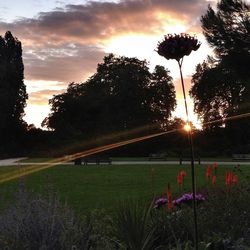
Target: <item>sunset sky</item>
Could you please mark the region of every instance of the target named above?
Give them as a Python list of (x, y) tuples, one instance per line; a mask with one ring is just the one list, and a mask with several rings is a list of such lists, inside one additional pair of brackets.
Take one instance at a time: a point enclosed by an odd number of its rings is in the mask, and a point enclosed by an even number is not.
[(192, 52), (190, 56), (185, 58), (183, 65), (187, 91), (190, 87), (190, 79), (196, 65), (204, 60), (211, 51), (204, 40), (200, 26), (200, 16), (206, 11), (208, 4), (215, 6), (217, 1), (199, 0), (122, 0), (118, 1), (104, 0), (89, 1), (79, 0), (60, 1), (54, 0), (0, 0), (0, 35), (4, 35), (8, 29), (22, 42), (25, 71), (25, 82), (29, 96), (25, 120), (29, 123), (33, 123), (39, 127), (41, 122), (47, 115), (49, 111), (48, 100), (55, 94), (64, 92), (69, 82), (83, 82), (96, 71), (97, 63), (102, 62), (103, 57), (110, 52), (131, 57), (136, 57), (149, 61), (151, 71), (157, 63), (169, 69), (174, 80), (177, 93), (178, 107), (175, 115), (185, 117), (184, 107), (177, 65), (176, 61), (168, 61), (158, 55), (155, 51), (158, 41), (163, 39), (164, 34), (185, 32), (192, 35), (196, 34), (202, 45), (198, 51)]

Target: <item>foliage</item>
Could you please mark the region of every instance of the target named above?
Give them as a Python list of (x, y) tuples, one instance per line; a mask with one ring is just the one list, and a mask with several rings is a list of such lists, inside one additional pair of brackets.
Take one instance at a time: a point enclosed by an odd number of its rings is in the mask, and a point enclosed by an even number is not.
[[(70, 249), (74, 245), (78, 249), (106, 249), (104, 250), (121, 249), (193, 249), (193, 210), (188, 206), (182, 206), (169, 209), (165, 206), (161, 209), (155, 209), (144, 200), (151, 201), (152, 195), (148, 186), (151, 178), (149, 169), (142, 166), (136, 167), (125, 166), (122, 172), (118, 165), (112, 169), (116, 170), (113, 174), (109, 166), (102, 168), (98, 167), (98, 171), (93, 171), (94, 166), (79, 168), (68, 167), (46, 171), (46, 181), (42, 174), (33, 177), (32, 188), (37, 191), (36, 185), (43, 185), (49, 181), (56, 185), (62, 197), (64, 192), (68, 192), (67, 200), (71, 206), (76, 208), (75, 203), (84, 203), (91, 209), (95, 207), (94, 202), (99, 202), (98, 210), (92, 211), (89, 216), (85, 216), (81, 219), (75, 216), (67, 205), (61, 203), (58, 198), (50, 190), (46, 191), (47, 196), (39, 196), (25, 192), (20, 192), (16, 203), (9, 206), (0, 212), (0, 249), (7, 245), (12, 249), (16, 249), (17, 244), (21, 250), (23, 246), (29, 249), (40, 249), (36, 246), (46, 245), (47, 249), (54, 244), (60, 244), (58, 249)], [(199, 249), (247, 249), (250, 245), (250, 208), (249, 204), (250, 194), (249, 168), (241, 166), (233, 169), (234, 174), (239, 176), (240, 182), (236, 185), (229, 185), (224, 188), (224, 174), (228, 171), (228, 167), (219, 167), (218, 172), (218, 181), (216, 185), (201, 188), (197, 193), (202, 193), (206, 200), (198, 204)], [(163, 167), (155, 166), (155, 183), (156, 193), (160, 193), (167, 180), (173, 182), (180, 169), (176, 166)], [(197, 179), (200, 186), (206, 182), (205, 177), (206, 168), (201, 167)], [(105, 197), (114, 210), (110, 213), (106, 204), (101, 201)], [(176, 196), (178, 186), (171, 185)], [(78, 207), (75, 212), (81, 213), (83, 209)], [(27, 176), (26, 182), (28, 187), (30, 183)], [(61, 174), (62, 184), (58, 181)], [(187, 169), (187, 178), (191, 175)], [(117, 206), (117, 200), (123, 200)], [(130, 180), (124, 183), (124, 178)], [(88, 191), (92, 199), (87, 196)], [(96, 188), (91, 190), (91, 185)], [(95, 177), (99, 174), (99, 179)], [(222, 187), (218, 184), (222, 182)], [(0, 189), (4, 191), (4, 186)], [(72, 196), (75, 200), (70, 199)], [(185, 185), (187, 189), (191, 189)]]
[(150, 74), (146, 61), (141, 61), (135, 58), (121, 57), (117, 57), (112, 54), (104, 57), (103, 63), (98, 64), (97, 72), (84, 83), (80, 84), (71, 83), (68, 87), (67, 92), (55, 96), (50, 100), (51, 112), (49, 116), (44, 120), (43, 125), (53, 129), (59, 132), (63, 132), (79, 134), (90, 134), (91, 136), (132, 129), (146, 126), (150, 129), (155, 126), (159, 129), (159, 124), (165, 124), (175, 107), (175, 93), (173, 83), (168, 71), (160, 66), (156, 66), (154, 72)]
[[(212, 128), (220, 126), (223, 121), (230, 130), (229, 134), (240, 136), (240, 143), (249, 141), (250, 136), (244, 128), (245, 135), (245, 139), (237, 128), (242, 127), (246, 128), (249, 127), (249, 119), (236, 122), (230, 121), (226, 121), (221, 120), (234, 115), (241, 114), (249, 111), (250, 87), (250, 76), (248, 68), (250, 60), (250, 52), (249, 48), (250, 40), (250, 24), (249, 5), (240, 0), (221, 0), (217, 5), (217, 11), (215, 11), (209, 6), (206, 14), (201, 17), (203, 32), (209, 44), (214, 50), (215, 55), (214, 58), (210, 57), (204, 62), (198, 65), (192, 79), (193, 84), (190, 93), (194, 100), (195, 111), (203, 121), (205, 128)], [(220, 119), (221, 122), (209, 124), (212, 122)]]
[(28, 249), (32, 250), (39, 249), (84, 249), (90, 249), (91, 245), (90, 234), (91, 230), (91, 226), (88, 221), (84, 222), (76, 218), (71, 210), (65, 205), (61, 205), (57, 197), (53, 195), (46, 199), (39, 196), (35, 196), (20, 188), (15, 205), (12, 205), (0, 213), (0, 249), (11, 249), (15, 250)]
[(0, 36), (0, 121), (1, 119), (0, 128), (0, 135), (2, 142), (8, 140), (8, 144), (9, 143), (15, 142), (17, 136), (23, 133), (26, 126), (25, 122), (23, 121), (24, 109), (26, 105), (26, 100), (28, 96), (26, 92), (26, 88), (23, 81), (24, 77), (23, 73), (24, 69), (22, 57), (22, 51), (21, 42), (16, 38), (12, 35), (10, 31), (6, 31), (4, 38)]
[(135, 250), (139, 249), (143, 250), (147, 250), (154, 249), (153, 246), (155, 237), (154, 233), (154, 229), (150, 226), (150, 217), (151, 205), (142, 205), (138, 202), (133, 201), (125, 201), (118, 206), (115, 213), (114, 222), (115, 234), (122, 247), (122, 249)]

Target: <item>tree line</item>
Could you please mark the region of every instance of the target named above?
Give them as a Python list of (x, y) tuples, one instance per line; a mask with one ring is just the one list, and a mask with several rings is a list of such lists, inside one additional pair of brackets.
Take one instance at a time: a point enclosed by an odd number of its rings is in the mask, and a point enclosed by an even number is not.
[[(149, 72), (149, 63), (143, 60), (110, 54), (104, 57), (103, 61), (97, 65), (96, 73), (82, 83), (70, 83), (65, 93), (53, 96), (49, 101), (51, 109), (50, 114), (44, 119), (42, 126), (50, 131), (43, 131), (28, 125), (23, 119), (26, 102), (28, 97), (24, 83), (24, 67), (22, 59), (22, 49), (21, 42), (8, 31), (4, 37), (0, 37), (0, 132), (2, 144), (0, 148), (0, 153), (4, 155), (4, 151), (12, 152), (25, 142), (28, 148), (40, 148), (44, 144), (44, 152), (49, 144), (53, 146), (62, 142), (74, 141), (78, 138), (85, 139), (98, 138), (104, 135), (119, 133), (125, 134), (134, 131), (134, 135), (140, 135), (180, 127), (183, 121), (170, 117), (176, 106), (175, 91), (172, 78), (169, 71), (162, 66), (157, 65), (153, 72)], [(227, 151), (231, 153), (236, 147), (250, 144), (250, 118), (230, 119), (249, 112), (250, 102), (250, 74), (249, 70), (250, 56), (250, 18), (249, 5), (241, 0), (220, 0), (215, 11), (210, 5), (206, 12), (201, 18), (201, 24), (204, 35), (208, 43), (214, 50), (213, 56), (208, 56), (205, 61), (197, 65), (196, 70), (192, 77), (192, 85), (190, 94), (194, 101), (194, 109), (203, 123), (203, 130), (195, 134), (198, 147), (204, 151)], [(163, 150), (167, 146), (178, 149), (181, 145), (175, 140), (183, 134), (173, 136), (169, 136), (169, 145), (162, 139), (158, 144), (157, 150)]]

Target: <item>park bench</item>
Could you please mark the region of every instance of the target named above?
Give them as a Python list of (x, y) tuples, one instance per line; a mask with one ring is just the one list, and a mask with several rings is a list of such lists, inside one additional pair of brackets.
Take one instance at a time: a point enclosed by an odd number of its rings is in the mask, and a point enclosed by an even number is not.
[(96, 158), (90, 158), (86, 157), (82, 157), (80, 158), (76, 158), (74, 161), (74, 165), (82, 165), (82, 161), (84, 164), (84, 165), (88, 165), (86, 164), (91, 163), (99, 165), (103, 163), (106, 163), (111, 164), (111, 162), (112, 162), (110, 158), (106, 157), (107, 158), (100, 158), (102, 157)]
[[(183, 161), (191, 161), (191, 157), (180, 157), (180, 159), (179, 164), (182, 165)], [(198, 162), (199, 166), (201, 163), (200, 157), (195, 157), (194, 160), (194, 162)]]
[(102, 163), (106, 163), (111, 164), (112, 163), (111, 159), (107, 157), (108, 158), (99, 158), (97, 159), (97, 163), (98, 165)]
[(235, 161), (250, 161), (250, 154), (233, 154), (232, 156), (232, 160)]
[(151, 154), (150, 156), (149, 154), (148, 160), (151, 161), (166, 161), (167, 159), (167, 157), (163, 155)]

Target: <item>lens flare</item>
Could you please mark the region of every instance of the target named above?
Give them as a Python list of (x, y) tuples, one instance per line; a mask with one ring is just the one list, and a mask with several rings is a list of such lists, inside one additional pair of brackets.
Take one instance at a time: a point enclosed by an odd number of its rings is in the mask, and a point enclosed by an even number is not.
[(119, 142), (106, 145), (98, 147), (80, 152), (70, 155), (63, 157), (57, 158), (53, 160), (38, 164), (34, 164), (33, 166), (26, 166), (22, 168), (22, 172), (18, 171), (15, 171), (9, 174), (5, 175), (0, 178), (0, 184), (9, 181), (37, 172), (43, 170), (56, 166), (60, 165), (66, 162), (72, 161), (78, 158), (89, 156), (95, 154), (123, 146), (134, 143), (139, 142), (146, 140), (164, 135), (178, 131), (179, 130), (175, 129), (174, 130), (163, 132), (153, 134), (135, 138)]
[(186, 123), (183, 128), (184, 128), (184, 130), (188, 132), (191, 131), (191, 126), (187, 123)]

